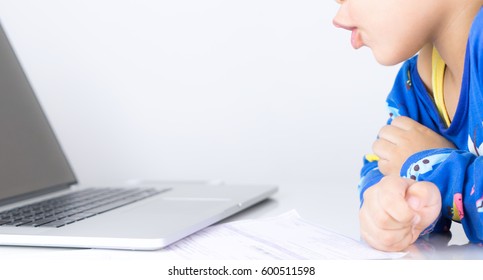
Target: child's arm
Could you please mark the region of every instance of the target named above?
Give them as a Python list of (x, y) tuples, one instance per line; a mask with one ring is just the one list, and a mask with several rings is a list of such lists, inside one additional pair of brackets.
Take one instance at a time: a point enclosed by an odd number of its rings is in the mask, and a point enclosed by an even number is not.
[(378, 160), (379, 173), (383, 178), (364, 193), (364, 203), (360, 210), (361, 235), (366, 242), (377, 249), (388, 251), (394, 251), (403, 250), (414, 242), (422, 232), (432, 230), (441, 212), (441, 195), (436, 185), (430, 182), (417, 182), (399, 176), (402, 166), (410, 156), (419, 152), (437, 148), (455, 148), (453, 144), (435, 132), (407, 117), (397, 117), (388, 125), (382, 128), (373, 146), (373, 150)]
[[(431, 118), (410, 104), (415, 104), (420, 97), (415, 91), (414, 85), (411, 77), (418, 75), (415, 69), (416, 59), (412, 59), (404, 64), (400, 70), (393, 88), (387, 99), (389, 113), (389, 117), (386, 128), (381, 131), (382, 136), (379, 138), (387, 138), (388, 130), (395, 128), (401, 128), (400, 120), (405, 118), (398, 118), (392, 128), (391, 124), (396, 117), (405, 116), (416, 116), (426, 118), (421, 121), (430, 122)], [(416, 150), (409, 150), (396, 160), (388, 157), (384, 158), (386, 167), (382, 166), (382, 173), (379, 167), (378, 157), (364, 157), (364, 164), (361, 173), (361, 178), (358, 187), (361, 203), (361, 212), (364, 211), (363, 207), (366, 199), (371, 200), (371, 196), (366, 196), (365, 192), (378, 184), (384, 176), (389, 174), (400, 175), (401, 166), (408, 157), (416, 152), (426, 149), (441, 147), (447, 147), (452, 145), (436, 133), (430, 133), (431, 138), (424, 132), (422, 137), (424, 145)], [(449, 227), (451, 220), (444, 219), (440, 219), (436, 227), (438, 231)], [(426, 145), (434, 145), (435, 141), (437, 146), (423, 146)], [(423, 129), (423, 131), (432, 132), (431, 130)], [(428, 107), (433, 105), (428, 103)], [(376, 150), (380, 150), (376, 146)]]
[[(470, 152), (456, 149), (450, 142), (413, 120), (405, 117), (399, 117), (394, 119), (392, 124), (381, 130), (379, 139), (382, 139), (388, 143), (374, 145), (375, 151), (384, 161), (381, 166), (381, 162), (366, 162), (360, 186), (361, 197), (374, 203), (371, 197), (364, 195), (364, 191), (378, 182), (386, 175), (393, 175), (398, 169), (400, 176), (422, 182), (430, 182), (437, 186), (442, 196), (442, 211), (437, 230), (442, 230), (449, 227), (449, 220), (461, 222), (469, 239), (473, 242), (483, 242), (483, 175), (479, 175), (483, 169), (483, 157), (476, 156)], [(431, 231), (432, 227), (423, 233)]]
[(435, 184), (441, 192), (442, 200), (442, 217), (462, 223), (466, 234), (471, 242), (479, 243), (483, 242), (483, 157), (474, 155), (469, 152), (451, 149), (435, 149), (417, 153), (409, 158), (403, 166), (400, 175), (414, 180), (431, 182)]

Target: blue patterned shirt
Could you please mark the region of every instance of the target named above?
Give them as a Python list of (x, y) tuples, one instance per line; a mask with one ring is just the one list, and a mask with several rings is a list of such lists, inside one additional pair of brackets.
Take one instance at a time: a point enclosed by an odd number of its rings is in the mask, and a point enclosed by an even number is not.
[[(418, 73), (417, 66), (417, 56), (410, 59), (403, 64), (396, 78), (395, 83), (387, 99), (389, 114), (388, 125), (396, 116), (407, 116), (438, 133), (453, 143), (458, 148), (454, 149), (445, 148), (422, 151), (410, 156), (401, 168), (400, 176), (416, 180), (433, 182), (440, 190), (442, 197), (442, 210), (439, 219), (425, 232), (449, 230), (451, 221), (461, 222), (467, 236), (471, 242), (483, 243), (483, 111), (483, 10), (480, 10), (473, 23), (470, 32), (466, 50), (465, 62), (460, 97), (454, 117), (449, 128), (445, 125), (444, 121), (440, 116), (431, 95), (427, 91)], [(364, 191), (379, 181), (383, 176), (377, 167), (377, 162), (364, 159), (359, 188), (360, 198), (362, 204)]]

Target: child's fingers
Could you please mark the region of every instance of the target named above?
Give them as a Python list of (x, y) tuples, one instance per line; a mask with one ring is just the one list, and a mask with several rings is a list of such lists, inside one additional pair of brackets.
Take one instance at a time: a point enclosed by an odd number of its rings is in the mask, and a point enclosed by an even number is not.
[(412, 180), (405, 179), (398, 176), (385, 176), (381, 181), (372, 187), (366, 190), (364, 194), (364, 203), (359, 214), (360, 215), (361, 235), (366, 242), (377, 249), (388, 251), (398, 251), (407, 248), (417, 237), (415, 229), (415, 225), (421, 218), (418, 212), (412, 209), (406, 200), (406, 195), (408, 188), (415, 182)]
[(397, 145), (402, 140), (400, 139), (405, 139), (407, 135), (407, 131), (399, 127), (392, 125), (387, 125), (383, 127), (382, 127), (378, 134), (379, 138), (380, 139), (384, 139), (392, 143)]
[(396, 221), (404, 225), (412, 224), (416, 216), (416, 212), (411, 208), (406, 200), (406, 192), (410, 185), (408, 181), (396, 176), (385, 176), (381, 181), (381, 186), (377, 194), (377, 198), (378, 203), (383, 211), (389, 216)]
[(408, 117), (404, 116), (398, 116), (400, 117), (396, 117), (391, 123), (391, 125), (399, 128), (405, 130), (409, 130), (422, 125)]
[[(365, 201), (360, 211), (360, 218), (361, 222), (366, 223), (366, 222), (371, 223), (381, 229), (388, 230), (398, 230), (413, 227), (415, 216), (415, 212), (407, 206), (406, 201), (398, 195), (380, 195), (377, 191), (373, 194), (371, 194), (371, 190), (367, 190), (365, 194)], [(382, 196), (382, 203), (380, 200), (379, 196)], [(395, 197), (397, 198), (390, 198)]]
[(408, 210), (411, 212), (405, 213), (400, 213), (401, 209), (400, 211), (394, 202), (393, 207), (388, 208), (384, 208), (379, 205), (368, 205), (366, 211), (367, 219), (369, 220), (379, 228), (386, 230), (398, 230), (410, 227), (413, 223), (415, 216), (414, 211)]
[(406, 196), (408, 203), (413, 209), (417, 211), (424, 207), (430, 207), (441, 203), (441, 197), (438, 188), (433, 183), (429, 182), (416, 182), (410, 186), (407, 191)]
[(407, 200), (410, 207), (414, 209), (418, 214), (421, 218), (414, 226), (415, 232), (420, 232), (425, 229), (438, 218), (441, 210), (441, 195), (438, 188), (433, 183), (429, 182), (417, 182), (408, 189), (407, 196)]
[(399, 251), (404, 249), (412, 243), (413, 239), (413, 232), (411, 227), (406, 227), (401, 229), (393, 230), (387, 230), (379, 228), (372, 220), (367, 220), (367, 223), (361, 223), (361, 236), (368, 244), (377, 249), (385, 251)]
[(361, 224), (371, 224), (375, 228), (382, 230), (399, 230), (411, 228), (412, 224), (410, 223), (402, 223), (396, 220), (388, 214), (381, 208), (376, 205), (367, 205), (360, 209), (359, 217)]
[(382, 159), (386, 159), (391, 158), (391, 157), (395, 152), (396, 148), (397, 148), (395, 144), (383, 138), (380, 138), (373, 142), (372, 149), (373, 153), (380, 157)]

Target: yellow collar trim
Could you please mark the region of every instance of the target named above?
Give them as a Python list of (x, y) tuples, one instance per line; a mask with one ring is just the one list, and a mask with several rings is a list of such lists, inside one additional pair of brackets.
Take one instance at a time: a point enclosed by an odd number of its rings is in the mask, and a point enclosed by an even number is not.
[(433, 48), (432, 57), (432, 84), (434, 101), (439, 113), (439, 114), (444, 121), (447, 126), (451, 125), (451, 121), (447, 112), (444, 100), (444, 76), (446, 65), (436, 48)]

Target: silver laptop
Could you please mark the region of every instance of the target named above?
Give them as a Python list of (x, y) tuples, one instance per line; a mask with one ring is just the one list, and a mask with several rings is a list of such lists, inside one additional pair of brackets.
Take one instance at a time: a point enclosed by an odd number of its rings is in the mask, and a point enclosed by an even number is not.
[(267, 198), (278, 189), (273, 186), (242, 186), (195, 184), (171, 184), (136, 187), (106, 187), (100, 188), (78, 186), (74, 173), (52, 129), (0, 24), (0, 245), (96, 248), (147, 250), (160, 249), (186, 236), (251, 206)]

